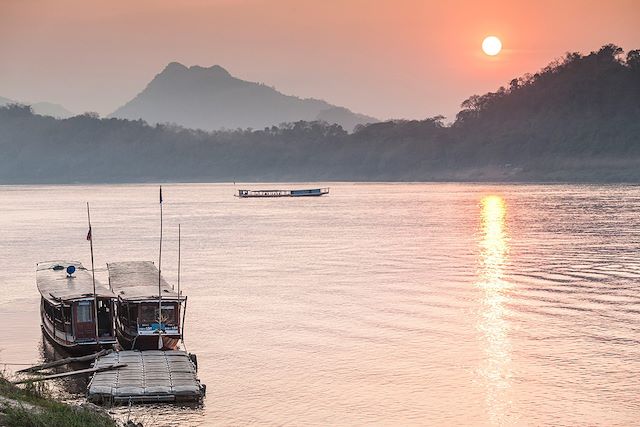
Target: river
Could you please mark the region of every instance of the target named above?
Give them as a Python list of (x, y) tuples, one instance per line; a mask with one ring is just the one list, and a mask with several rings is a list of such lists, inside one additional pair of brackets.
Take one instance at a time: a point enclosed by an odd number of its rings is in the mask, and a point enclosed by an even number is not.
[[(199, 407), (149, 406), (115, 409), (117, 417), (131, 416), (147, 425), (490, 425), (631, 425), (640, 420), (640, 186), (602, 185), (372, 184), (298, 184), (302, 187), (329, 185), (330, 195), (314, 198), (239, 199), (232, 196), (236, 188), (230, 184), (163, 184), (164, 212), (163, 274), (171, 284), (176, 281), (178, 223), (182, 229), (182, 288), (188, 296), (185, 348), (198, 355), (200, 380), (208, 386), (205, 402)], [(97, 278), (106, 282), (106, 261), (151, 260), (157, 263), (159, 230), (158, 186), (154, 185), (71, 186), (0, 186), (0, 321), (3, 337), (0, 346), (0, 368), (15, 369), (14, 363), (37, 363), (45, 356), (38, 315), (39, 296), (35, 284), (35, 262), (54, 259), (73, 259), (90, 266), (85, 203), (91, 204)], [(248, 188), (270, 188), (264, 185), (243, 185)]]

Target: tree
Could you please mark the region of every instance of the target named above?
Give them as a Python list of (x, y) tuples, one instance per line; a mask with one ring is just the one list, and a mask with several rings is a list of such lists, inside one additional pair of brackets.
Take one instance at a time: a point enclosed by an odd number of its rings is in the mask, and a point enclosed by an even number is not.
[(632, 50), (627, 53), (626, 63), (628, 67), (635, 71), (640, 71), (640, 50)]
[(623, 49), (615, 44), (608, 44), (601, 47), (597, 54), (598, 59), (609, 62), (618, 62), (618, 56), (623, 53)]

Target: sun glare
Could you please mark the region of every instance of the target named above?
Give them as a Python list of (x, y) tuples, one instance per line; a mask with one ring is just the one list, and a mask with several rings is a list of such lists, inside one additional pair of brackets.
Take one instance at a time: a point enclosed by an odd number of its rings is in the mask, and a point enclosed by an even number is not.
[(506, 424), (512, 411), (509, 391), (512, 380), (510, 330), (508, 320), (511, 284), (505, 271), (509, 261), (509, 240), (507, 224), (507, 206), (503, 198), (497, 195), (489, 195), (481, 199), (479, 255), (480, 266), (478, 287), (483, 291), (480, 295), (480, 320), (477, 325), (484, 338), (485, 357), (479, 368), (487, 389), (486, 398), (491, 424), (500, 425)]
[(484, 53), (490, 56), (494, 56), (498, 54), (502, 49), (502, 43), (498, 37), (492, 36), (488, 36), (483, 40), (482, 45), (482, 49)]

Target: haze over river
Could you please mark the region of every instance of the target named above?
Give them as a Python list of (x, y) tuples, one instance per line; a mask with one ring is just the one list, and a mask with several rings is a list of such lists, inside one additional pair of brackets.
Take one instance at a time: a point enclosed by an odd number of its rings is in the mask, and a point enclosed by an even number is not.
[[(186, 349), (198, 355), (200, 379), (208, 386), (204, 406), (195, 408), (155, 407), (133, 408), (132, 414), (147, 425), (439, 425), (632, 425), (640, 418), (640, 186), (612, 185), (358, 184), (331, 184), (331, 195), (316, 198), (239, 199), (232, 196), (235, 188), (316, 187), (320, 184), (287, 185), (163, 184), (164, 216), (163, 275), (174, 284), (177, 270), (177, 227), (182, 224), (182, 289), (188, 295)], [(35, 262), (54, 259), (77, 259), (90, 269), (85, 202), (90, 201), (98, 278), (106, 282), (106, 261), (157, 260), (159, 229), (158, 187), (154, 185), (103, 185), (95, 186), (0, 186), (0, 323), (2, 327), (0, 363), (36, 363), (44, 357), (38, 314), (39, 297), (35, 284)]]

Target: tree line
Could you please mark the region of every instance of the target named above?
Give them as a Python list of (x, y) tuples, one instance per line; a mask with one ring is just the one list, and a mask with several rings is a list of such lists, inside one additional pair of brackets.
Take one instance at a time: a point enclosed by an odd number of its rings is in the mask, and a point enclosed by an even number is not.
[(442, 116), (418, 120), (396, 120), (359, 126), (350, 134), (338, 125), (319, 121), (287, 123), (258, 130), (242, 129), (211, 132), (184, 128), (170, 124), (149, 125), (141, 120), (101, 119), (96, 114), (86, 114), (62, 120), (36, 115), (28, 106), (12, 105), (0, 109), (0, 183), (192, 181), (377, 180), (606, 181), (640, 181), (640, 50), (632, 50), (625, 55), (620, 47), (610, 44), (588, 54), (570, 53), (537, 72), (516, 78), (494, 92), (472, 96), (463, 102), (454, 122), (447, 126)]

